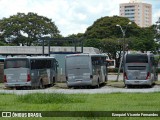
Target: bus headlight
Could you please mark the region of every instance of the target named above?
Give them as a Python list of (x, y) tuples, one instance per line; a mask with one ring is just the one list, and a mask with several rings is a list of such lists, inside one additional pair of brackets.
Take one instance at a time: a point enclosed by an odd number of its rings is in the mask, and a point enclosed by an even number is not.
[(75, 79), (75, 76), (73, 74), (69, 74), (68, 77), (68, 79)]
[(88, 79), (90, 79), (90, 73), (83, 73), (83, 78)]

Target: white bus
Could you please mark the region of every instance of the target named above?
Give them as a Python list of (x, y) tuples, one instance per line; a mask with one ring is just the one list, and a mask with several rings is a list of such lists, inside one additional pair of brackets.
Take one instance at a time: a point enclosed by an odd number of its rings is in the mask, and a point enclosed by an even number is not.
[(50, 85), (50, 86), (54, 85), (57, 78), (57, 62), (55, 58), (51, 57), (16, 57), (11, 58), (6, 58), (4, 64), (4, 83), (6, 87), (14, 88), (18, 89), (25, 88), (35, 88), (40, 87), (38, 88), (43, 88), (46, 86)]
[(149, 53), (150, 54), (139, 53), (137, 54), (126, 54), (124, 60), (124, 80), (125, 84), (127, 87), (131, 87), (133, 85), (147, 85), (151, 87), (153, 83), (155, 83), (156, 80), (158, 80), (158, 76), (156, 72), (157, 66), (154, 59), (154, 55)]
[(107, 68), (106, 57), (105, 55), (97, 54), (74, 54), (72, 55), (67, 55), (66, 58), (66, 65), (65, 63), (66, 67), (66, 75), (67, 85), (70, 89), (70, 87), (85, 86), (95, 86), (99, 87), (99, 85), (106, 82), (108, 78), (107, 77)]

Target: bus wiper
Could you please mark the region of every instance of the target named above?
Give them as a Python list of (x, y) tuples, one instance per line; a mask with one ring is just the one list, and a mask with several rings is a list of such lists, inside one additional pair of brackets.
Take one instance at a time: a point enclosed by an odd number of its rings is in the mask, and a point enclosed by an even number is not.
[(79, 69), (81, 68), (77, 68), (75, 69)]

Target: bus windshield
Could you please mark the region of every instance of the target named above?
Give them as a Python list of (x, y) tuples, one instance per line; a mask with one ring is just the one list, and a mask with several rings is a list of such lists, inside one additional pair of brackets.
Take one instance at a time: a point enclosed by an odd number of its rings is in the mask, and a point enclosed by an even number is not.
[(126, 63), (148, 63), (148, 58), (146, 54), (142, 55), (144, 54), (140, 54), (136, 55), (138, 54), (134, 55), (127, 54), (126, 57)]
[(68, 57), (66, 62), (68, 63), (66, 63), (68, 68), (70, 69), (79, 68), (86, 68), (87, 67), (88, 69), (89, 65), (89, 56), (74, 56), (72, 57)]
[(28, 63), (26, 59), (12, 59), (10, 60), (6, 60), (5, 63), (5, 67), (4, 65), (5, 69), (10, 68), (28, 68)]

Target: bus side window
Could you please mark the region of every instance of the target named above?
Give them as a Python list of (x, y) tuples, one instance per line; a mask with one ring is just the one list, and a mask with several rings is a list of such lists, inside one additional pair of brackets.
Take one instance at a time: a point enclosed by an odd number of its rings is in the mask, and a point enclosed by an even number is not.
[(155, 65), (155, 62), (154, 57), (150, 57), (151, 63), (153, 65)]
[(35, 69), (35, 63), (34, 65), (35, 61), (33, 60), (29, 61), (31, 62), (31, 69)]
[(92, 65), (98, 65), (100, 61), (98, 61), (98, 59), (96, 57), (92, 57)]
[(95, 59), (93, 57), (92, 59), (92, 65), (95, 65), (96, 63)]
[(51, 60), (46, 60), (46, 68), (51, 68), (52, 66)]

